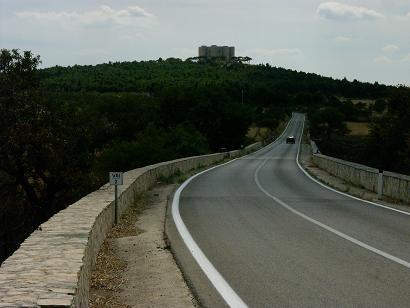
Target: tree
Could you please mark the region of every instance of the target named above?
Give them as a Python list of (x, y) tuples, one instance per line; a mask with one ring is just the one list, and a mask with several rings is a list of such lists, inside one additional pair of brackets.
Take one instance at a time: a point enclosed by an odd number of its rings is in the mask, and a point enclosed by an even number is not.
[(388, 105), (388, 112), (381, 117), (375, 120), (372, 125), (368, 148), (369, 152), (373, 153), (373, 164), (377, 167), (386, 170), (410, 174), (410, 124), (409, 120), (410, 112), (410, 90), (403, 90), (393, 95)]
[(373, 109), (375, 112), (382, 113), (385, 109), (387, 105), (387, 102), (385, 100), (381, 99), (377, 99), (374, 104)]
[(38, 183), (38, 179), (32, 179), (26, 174), (29, 169), (26, 162), (31, 159), (31, 155), (34, 140), (38, 138), (37, 130), (41, 128), (46, 113), (42, 106), (34, 102), (38, 94), (37, 88), (38, 84), (35, 74), (37, 67), (40, 62), (39, 57), (32, 56), (31, 52), (26, 51), (22, 55), (16, 50), (11, 51), (2, 49), (0, 55), (0, 111), (3, 116), (0, 126), (2, 133), (0, 136), (0, 169), (11, 177), (15, 179), (16, 184), (20, 185), (33, 205), (39, 205), (38, 195), (34, 183)]
[[(59, 114), (54, 114), (42, 103), (37, 76), (37, 68), (40, 62), (40, 58), (27, 51), (20, 54), (18, 50), (11, 51), (3, 49), (0, 54), (0, 112), (3, 116), (0, 126), (0, 171), (6, 174), (14, 183), (17, 189), (22, 191), (27, 204), (36, 209), (40, 220), (45, 219), (74, 199), (79, 196), (79, 180), (84, 174), (89, 160), (87, 146), (82, 137), (84, 133), (82, 127), (72, 127), (68, 124), (71, 119), (72, 114), (67, 114), (65, 119)], [(82, 187), (87, 190), (87, 185)]]
[(330, 140), (333, 134), (340, 135), (346, 134), (348, 132), (344, 119), (343, 114), (334, 107), (326, 107), (319, 110), (312, 114), (310, 119), (311, 135), (315, 138)]

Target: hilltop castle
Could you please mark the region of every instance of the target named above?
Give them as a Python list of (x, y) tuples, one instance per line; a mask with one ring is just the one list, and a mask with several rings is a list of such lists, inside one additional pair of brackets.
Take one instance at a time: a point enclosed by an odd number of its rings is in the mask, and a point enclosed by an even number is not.
[(224, 58), (228, 61), (235, 57), (235, 47), (221, 46), (211, 45), (213, 46), (200, 46), (198, 49), (198, 56), (201, 58), (208, 58), (206, 59), (215, 58)]

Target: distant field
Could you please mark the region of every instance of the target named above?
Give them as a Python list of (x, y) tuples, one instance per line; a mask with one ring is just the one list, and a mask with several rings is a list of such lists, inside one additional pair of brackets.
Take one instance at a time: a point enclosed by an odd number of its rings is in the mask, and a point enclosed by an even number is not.
[(369, 135), (370, 131), (369, 123), (367, 122), (346, 122), (347, 127), (349, 130), (350, 131), (350, 135), (357, 136), (365, 136)]
[(338, 97), (339, 100), (343, 102), (349, 100), (351, 100), (352, 103), (356, 105), (356, 104), (360, 103), (364, 103), (366, 106), (367, 107), (374, 105), (375, 101), (374, 99), (351, 99), (342, 97)]
[(376, 100), (364, 99), (358, 99), (356, 100), (354, 99), (352, 100), (353, 104), (363, 103), (368, 107), (374, 105), (375, 101)]
[(253, 126), (251, 127), (250, 127), (246, 136), (249, 138), (253, 139), (256, 141), (261, 141), (266, 138), (269, 134), (271, 130), (269, 128), (265, 127), (257, 127)]

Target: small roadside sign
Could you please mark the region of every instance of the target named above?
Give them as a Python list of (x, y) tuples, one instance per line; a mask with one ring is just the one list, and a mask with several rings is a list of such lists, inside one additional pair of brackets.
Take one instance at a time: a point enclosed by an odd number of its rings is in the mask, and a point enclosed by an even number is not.
[(121, 172), (109, 172), (109, 176), (110, 184), (113, 185), (123, 185), (123, 173)]
[(115, 185), (115, 189), (114, 206), (114, 223), (117, 224), (118, 222), (118, 206), (117, 202), (118, 196), (118, 185), (123, 185), (123, 173), (121, 172), (109, 172), (109, 182), (111, 185)]

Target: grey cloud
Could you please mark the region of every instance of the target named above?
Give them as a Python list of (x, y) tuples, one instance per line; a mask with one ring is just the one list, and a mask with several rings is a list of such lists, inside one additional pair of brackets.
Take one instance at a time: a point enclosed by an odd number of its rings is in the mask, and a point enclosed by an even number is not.
[(382, 14), (376, 11), (363, 7), (354, 6), (341, 3), (337, 2), (323, 2), (318, 6), (316, 14), (320, 17), (325, 19), (334, 20), (346, 21), (363, 20), (372, 20), (384, 18)]
[(402, 62), (410, 62), (410, 53), (408, 53), (402, 60)]
[(15, 15), (21, 18), (35, 20), (45, 22), (50, 22), (50, 21), (59, 23), (79, 26), (83, 25), (87, 26), (104, 25), (110, 24), (126, 26), (140, 25), (144, 25), (154, 17), (154, 16), (146, 11), (142, 8), (137, 6), (131, 6), (125, 9), (117, 10), (113, 9), (107, 5), (103, 5), (94, 10), (79, 13), (77, 12), (64, 12), (66, 11), (59, 12), (49, 11), (45, 12), (33, 11), (24, 11), (15, 13)]
[(129, 8), (128, 6), (128, 11), (130, 15), (130, 16), (139, 17), (153, 17), (153, 15), (149, 13), (140, 7), (138, 6), (130, 6)]
[(400, 48), (398, 46), (391, 44), (392, 45), (387, 45), (382, 48), (382, 51), (385, 53), (393, 53), (399, 50)]

